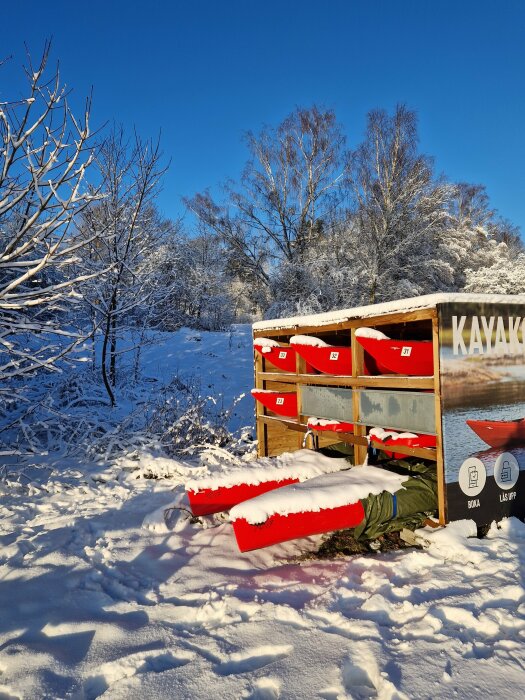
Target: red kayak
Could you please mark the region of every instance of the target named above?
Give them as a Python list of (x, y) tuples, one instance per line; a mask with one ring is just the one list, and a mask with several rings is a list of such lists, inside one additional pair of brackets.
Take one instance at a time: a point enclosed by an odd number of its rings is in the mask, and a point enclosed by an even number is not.
[(296, 417), (298, 413), (297, 392), (285, 392), (256, 389), (252, 389), (251, 393), (253, 397), (271, 411), (280, 415), (290, 417)]
[(244, 517), (233, 520), (233, 527), (239, 550), (244, 552), (280, 543), (285, 541), (338, 530), (355, 527), (363, 521), (365, 514), (362, 503), (358, 501), (355, 503), (317, 511), (292, 513), (287, 515), (273, 514), (265, 521), (259, 524), (251, 524)]
[(256, 484), (250, 484), (242, 483), (229, 486), (221, 486), (217, 488), (189, 489), (187, 491), (188, 498), (192, 512), (194, 516), (202, 516), (229, 510), (234, 506), (242, 502), (267, 492), (286, 485), (300, 482), (299, 478), (292, 477), (279, 480), (273, 479)]
[(307, 423), (307, 427), (311, 430), (318, 432), (327, 431), (334, 432), (349, 433), (347, 432), (353, 433), (354, 428), (353, 423), (335, 420), (322, 419), (314, 418), (310, 418)]
[(261, 357), (268, 361), (276, 367), (287, 372), (296, 372), (296, 350), (292, 347), (281, 346), (277, 344), (275, 345), (269, 345), (267, 339), (262, 338), (254, 340), (254, 346)]
[(434, 374), (433, 361), (433, 343), (429, 341), (403, 341), (388, 339), (380, 339), (363, 336), (356, 336), (358, 341), (369, 354), (374, 358), (384, 371), (413, 376), (430, 376)]
[[(376, 442), (394, 447), (399, 446), (419, 448), (436, 448), (436, 437), (432, 435), (408, 433), (399, 433), (395, 431), (387, 431), (376, 428), (369, 432), (370, 439), (372, 443)], [(408, 456), (404, 453), (385, 451), (385, 455), (394, 459), (404, 459)]]
[(468, 420), (465, 422), (479, 437), (491, 447), (498, 448), (514, 445), (525, 444), (525, 418), (508, 421)]
[(319, 346), (307, 344), (303, 345), (298, 343), (293, 345), (299, 355), (305, 359), (312, 367), (323, 373), (338, 375), (352, 375), (352, 365), (351, 348), (347, 346), (337, 346), (325, 345)]

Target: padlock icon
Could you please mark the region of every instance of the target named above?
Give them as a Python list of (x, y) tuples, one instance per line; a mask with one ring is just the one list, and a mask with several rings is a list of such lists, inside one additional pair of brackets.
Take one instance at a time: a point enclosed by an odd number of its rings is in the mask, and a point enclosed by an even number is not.
[(512, 481), (512, 469), (510, 464), (508, 460), (504, 460), (502, 465), (500, 477), (500, 482), (508, 482)]

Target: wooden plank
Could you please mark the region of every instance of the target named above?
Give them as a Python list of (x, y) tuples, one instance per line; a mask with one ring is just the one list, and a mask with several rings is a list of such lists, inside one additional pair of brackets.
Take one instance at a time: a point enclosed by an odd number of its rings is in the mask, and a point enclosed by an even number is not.
[(442, 431), (442, 413), (440, 359), (439, 330), (439, 318), (436, 312), (432, 322), (433, 347), (434, 357), (434, 385), (436, 433), (437, 473), (438, 501), (438, 515), (440, 525), (446, 525), (446, 491), (444, 467)]
[(269, 382), (273, 382), (321, 386), (357, 387), (362, 388), (422, 389), (429, 390), (434, 390), (434, 377), (414, 377), (402, 375), (355, 376), (343, 375), (325, 375), (299, 374), (264, 372), (261, 377)]
[(318, 325), (302, 326), (298, 324), (280, 328), (254, 331), (254, 337), (264, 337), (281, 336), (303, 334), (319, 334), (330, 332), (348, 330), (355, 328), (404, 323), (415, 321), (428, 320), (433, 318), (436, 312), (435, 307), (421, 309), (405, 312), (387, 313), (364, 318), (352, 318), (329, 324), (323, 325)]
[[(258, 457), (267, 456), (268, 452), (267, 437), (267, 429), (265, 423), (260, 420), (260, 417), (264, 412), (262, 405), (257, 401), (255, 402), (256, 435), (258, 442), (257, 451)], [(262, 376), (263, 362), (263, 358), (257, 353), (255, 353), (254, 371), (255, 375), (254, 380), (254, 388), (265, 389), (265, 381)]]
[[(351, 331), (352, 368), (352, 373), (353, 377), (358, 377), (364, 375), (364, 349), (357, 341), (355, 327)], [(360, 405), (358, 393), (354, 391), (352, 397), (354, 432), (355, 437), (366, 437), (366, 427), (358, 424), (360, 417)], [(367, 446), (360, 444), (356, 444), (354, 451), (354, 463), (359, 466), (365, 462), (367, 454)]]

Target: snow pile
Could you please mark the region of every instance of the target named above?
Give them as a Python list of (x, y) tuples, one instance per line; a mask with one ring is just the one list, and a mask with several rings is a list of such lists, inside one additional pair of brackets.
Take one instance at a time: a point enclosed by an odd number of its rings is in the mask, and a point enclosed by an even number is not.
[(279, 481), (291, 478), (295, 478), (302, 482), (311, 478), (348, 468), (349, 464), (345, 458), (331, 458), (308, 449), (303, 449), (292, 453), (285, 453), (275, 458), (262, 458), (254, 461), (247, 467), (239, 469), (233, 469), (225, 473), (198, 479), (191, 479), (185, 482), (186, 490), (195, 492), (207, 489), (213, 490), (242, 484), (255, 485), (269, 481)]
[(275, 340), (268, 338), (261, 337), (254, 339), (253, 344), (256, 349), (263, 353), (267, 353), (271, 352), (272, 348), (281, 347), (279, 343)]
[(329, 344), (321, 339), (314, 336), (296, 335), (291, 337), (289, 341), (291, 345), (304, 345), (316, 347), (329, 347)]
[(371, 328), (361, 327), (356, 330), (356, 337), (368, 338), (380, 340), (387, 340), (390, 338), (381, 331)]
[(355, 467), (342, 472), (323, 475), (298, 484), (294, 484), (266, 493), (235, 506), (230, 512), (230, 520), (244, 519), (251, 524), (260, 524), (274, 514), (287, 515), (294, 513), (313, 512), (352, 504), (370, 495), (385, 491), (393, 493), (401, 489), (406, 477), (382, 469), (367, 465), (368, 466)]

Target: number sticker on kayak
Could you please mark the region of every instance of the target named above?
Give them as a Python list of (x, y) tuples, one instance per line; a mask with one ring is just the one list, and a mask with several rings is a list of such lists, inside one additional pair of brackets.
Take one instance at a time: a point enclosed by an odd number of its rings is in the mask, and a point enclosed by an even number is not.
[(331, 351), (330, 354), (329, 359), (334, 361), (339, 359), (339, 352), (337, 351)]
[(276, 405), (281, 406), (279, 405), (284, 405), (284, 398), (282, 397), (278, 397), (276, 400)]
[(401, 352), (401, 356), (410, 356), (412, 351), (412, 347), (408, 346), (403, 346)]
[(280, 351), (278, 356), (280, 360), (281, 359), (286, 359), (287, 355), (287, 351)]

